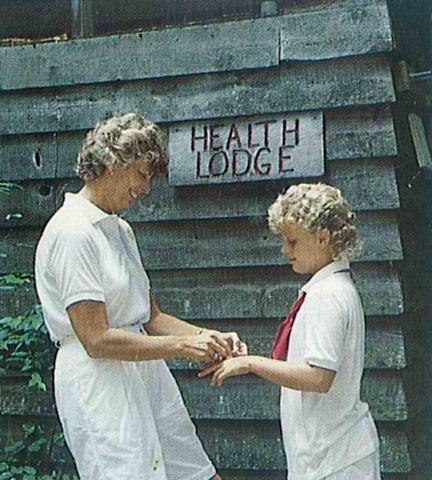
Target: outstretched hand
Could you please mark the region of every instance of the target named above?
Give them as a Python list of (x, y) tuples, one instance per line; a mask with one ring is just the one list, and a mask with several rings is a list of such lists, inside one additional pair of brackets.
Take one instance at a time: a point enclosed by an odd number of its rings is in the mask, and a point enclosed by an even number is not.
[(249, 373), (251, 368), (250, 357), (246, 356), (240, 356), (233, 358), (229, 358), (221, 362), (206, 366), (197, 376), (201, 378), (212, 374), (211, 385), (220, 387), (225, 379), (234, 376), (243, 375)]
[(208, 363), (213, 363), (229, 357), (231, 354), (231, 345), (220, 335), (218, 335), (214, 332), (210, 331), (199, 335), (187, 336), (179, 338), (179, 352), (178, 356), (184, 358), (188, 358), (201, 361)]
[(235, 332), (221, 332), (214, 330), (209, 331), (218, 337), (220, 337), (228, 343), (230, 347), (231, 351), (230, 356), (236, 357), (237, 356), (244, 356), (248, 354), (248, 349), (247, 344), (240, 339), (239, 335)]

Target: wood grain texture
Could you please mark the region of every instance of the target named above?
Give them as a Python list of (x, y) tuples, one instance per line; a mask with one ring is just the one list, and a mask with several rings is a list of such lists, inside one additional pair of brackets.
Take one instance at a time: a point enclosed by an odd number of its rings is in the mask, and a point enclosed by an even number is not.
[[(191, 220), (186, 222), (154, 222), (134, 225), (136, 239), (147, 269), (154, 270), (190, 269), (287, 265), (289, 261), (281, 251), (280, 236), (270, 233), (265, 216), (246, 219)], [(394, 213), (367, 213), (360, 216), (358, 225), (363, 247), (361, 255), (358, 260), (365, 262), (402, 260), (403, 256), (397, 220)], [(41, 230), (11, 229), (1, 232), (2, 240), (0, 244), (0, 271), (32, 272), (36, 246)], [(39, 203), (35, 209), (44, 205)]]
[[(195, 270), (159, 271), (149, 272), (154, 294), (158, 299), (162, 309), (172, 314), (191, 321), (217, 319), (281, 318), (286, 314), (297, 295), (298, 290), (306, 278), (291, 273), (289, 267), (278, 267)], [(401, 315), (404, 311), (402, 288), (398, 272), (392, 265), (382, 264), (362, 264), (353, 266), (353, 276), (364, 302), (366, 316), (376, 316)], [(38, 302), (33, 288), (19, 290), (0, 290), (0, 317), (22, 313)]]
[(288, 60), (307, 61), (387, 51), (391, 51), (393, 47), (392, 33), (388, 8), (385, 1), (381, 0), (373, 4), (354, 5), (350, 2), (343, 4), (338, 8), (329, 9), (326, 5), (320, 10), (286, 16), (286, 21), (281, 24), (281, 60)]
[(253, 70), (253, 74), (247, 71), (196, 75), (110, 84), (68, 87), (56, 90), (26, 90), (18, 95), (11, 93), (0, 93), (0, 135), (68, 131), (92, 128), (98, 121), (115, 113), (124, 113), (130, 111), (139, 111), (156, 122), (174, 122), (212, 118), (231, 117), (293, 111), (301, 111), (361, 105), (381, 104), (395, 101), (395, 94), (388, 58), (383, 56), (367, 56), (354, 59), (347, 58), (318, 62), (297, 62), (273, 68), (270, 76), (268, 69)]
[[(175, 28), (76, 40), (0, 48), (0, 90), (12, 90), (51, 87), (153, 78), (271, 67), (278, 65), (280, 61), (310, 61), (391, 51), (393, 47), (388, 10), (384, 0), (374, 4), (347, 2), (332, 10), (326, 5), (308, 12), (290, 14), (276, 17)], [(93, 27), (92, 8), (87, 6), (88, 0), (75, 0), (73, 4), (74, 24), (74, 35), (77, 37), (90, 34)]]
[[(210, 386), (208, 380), (196, 378), (196, 372), (182, 372), (175, 375), (184, 399), (187, 408), (192, 418), (198, 419), (223, 420), (279, 420), (279, 387), (253, 376), (240, 377), (225, 382), (223, 388), (215, 388)], [(407, 420), (407, 406), (401, 380), (395, 375), (387, 374), (383, 376), (367, 373), (362, 385), (362, 399), (370, 405), (373, 416), (378, 421), (390, 421), (395, 422)], [(53, 392), (44, 393), (36, 390), (32, 391), (22, 385), (0, 385), (0, 410), (2, 414), (13, 415), (55, 415)]]
[[(281, 478), (286, 478), (286, 464), (282, 444), (279, 422), (272, 420), (241, 420), (233, 421), (195, 419), (198, 435), (203, 442), (206, 449), (219, 471), (229, 471), (235, 476), (226, 478), (236, 478), (240, 474), (239, 480), (250, 478), (258, 480), (280, 479), (279, 475), (285, 475)], [(411, 464), (408, 449), (408, 440), (400, 424), (378, 423), (381, 449), (381, 468), (386, 480), (409, 480), (402, 475), (411, 471)], [(18, 439), (22, 438), (22, 429), (19, 423), (23, 419), (18, 416), (10, 415), (6, 417), (0, 417), (0, 427), (4, 426), (2, 419), (7, 419), (6, 428), (0, 428), (0, 442), (11, 437)], [(54, 456), (64, 463), (65, 471), (74, 474), (73, 463), (70, 454), (65, 448), (59, 449), (58, 445), (54, 445), (53, 452)], [(53, 428), (55, 420), (51, 417), (44, 417), (45, 422)], [(246, 469), (252, 477), (244, 476)], [(57, 425), (57, 431), (61, 428)], [(72, 479), (77, 480), (77, 476)]]
[[(206, 422), (197, 422), (198, 432), (202, 439), (205, 447), (211, 457), (220, 468), (247, 469), (282, 470), (286, 468), (278, 422), (262, 422)], [(390, 427), (380, 427), (379, 431), (381, 448), (381, 470), (386, 473), (402, 473), (411, 471), (411, 465), (408, 450), (408, 441), (405, 434)]]
[[(2, 154), (2, 161), (0, 165), (0, 177), (4, 181), (12, 181), (61, 178), (75, 177), (73, 169), (79, 149), (85, 136), (85, 131), (71, 131), (55, 133), (0, 136), (0, 147)], [(398, 153), (393, 121), (389, 106), (362, 107), (337, 110), (330, 110), (324, 113), (325, 129), (325, 140), (326, 160), (383, 157), (394, 156)], [(161, 128), (167, 132), (167, 127), (164, 123)]]

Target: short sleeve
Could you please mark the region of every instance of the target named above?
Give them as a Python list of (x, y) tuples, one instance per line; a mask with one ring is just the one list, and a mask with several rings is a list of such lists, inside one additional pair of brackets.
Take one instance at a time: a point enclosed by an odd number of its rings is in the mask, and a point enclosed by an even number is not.
[(92, 237), (91, 232), (76, 229), (76, 231), (61, 232), (54, 243), (52, 253), (51, 264), (56, 283), (63, 306), (66, 309), (74, 303), (85, 300), (105, 301), (104, 293), (101, 282), (99, 263), (99, 254), (96, 243)]
[(345, 350), (344, 347), (348, 321), (348, 315), (341, 302), (337, 300), (333, 293), (329, 292), (313, 292), (309, 297), (307, 296), (304, 304), (302, 313), (305, 317), (306, 330), (305, 333), (305, 361), (311, 365), (334, 371), (338, 371), (339, 366), (343, 358)]

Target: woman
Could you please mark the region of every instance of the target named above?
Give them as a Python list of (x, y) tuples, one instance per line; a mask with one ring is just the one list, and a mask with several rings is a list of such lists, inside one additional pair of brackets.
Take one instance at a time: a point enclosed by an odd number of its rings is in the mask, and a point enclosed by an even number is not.
[(76, 169), (78, 176), (85, 182), (78, 194), (66, 194), (64, 204), (48, 222), (36, 250), (36, 285), (50, 337), (59, 347), (55, 368), (55, 395), (57, 408), (67, 443), (74, 457), (80, 477), (84, 480), (206, 480), (219, 478), (204, 451), (184, 406), (177, 386), (163, 360), (174, 357), (188, 358), (210, 362), (243, 352), (245, 347), (236, 334), (203, 329), (162, 312), (150, 290), (149, 280), (141, 262), (131, 225), (114, 214), (129, 207), (137, 196), (149, 193), (152, 176), (166, 174), (167, 158), (160, 132), (156, 125), (133, 113), (123, 116), (110, 118), (88, 134), (78, 157)]

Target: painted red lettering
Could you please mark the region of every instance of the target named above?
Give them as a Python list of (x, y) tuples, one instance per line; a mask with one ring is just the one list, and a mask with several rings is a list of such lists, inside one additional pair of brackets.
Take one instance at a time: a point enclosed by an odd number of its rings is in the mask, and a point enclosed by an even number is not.
[(267, 175), (270, 173), (271, 169), (271, 164), (269, 163), (259, 163), (261, 155), (265, 152), (267, 153), (271, 153), (271, 152), (270, 148), (264, 147), (258, 150), (255, 155), (254, 160), (254, 169), (256, 174), (259, 175)]
[(222, 150), (223, 146), (221, 145), (215, 145), (215, 140), (220, 138), (220, 135), (216, 133), (216, 129), (223, 127), (220, 125), (212, 125), (214, 126), (210, 126), (210, 150), (215, 151)]
[(290, 160), (292, 159), (291, 155), (286, 154), (286, 149), (291, 149), (294, 147), (288, 146), (283, 146), (279, 147), (279, 174), (287, 172), (293, 172), (295, 168), (289, 167), (289, 168), (285, 166), (285, 161)]
[(300, 142), (300, 122), (298, 118), (294, 122), (294, 128), (289, 128), (287, 119), (283, 121), (282, 138), (282, 145), (284, 146), (293, 147), (297, 146)]
[(248, 124), (248, 145), (249, 149), (260, 146), (259, 145), (259, 143), (253, 143), (253, 126), (252, 124)]
[[(211, 156), (209, 163), (209, 173), (211, 177), (216, 177), (226, 175), (224, 174), (228, 171), (229, 165), (229, 160), (228, 156), (225, 151), (219, 151)], [(215, 163), (217, 163), (218, 158), (222, 158), (222, 170), (218, 172), (219, 171), (215, 171)]]
[(201, 170), (201, 152), (198, 151), (197, 154), (197, 161), (196, 178), (198, 179), (202, 179), (209, 178), (209, 175), (204, 175)]
[[(249, 173), (251, 165), (252, 157), (252, 156), (248, 150), (244, 150), (234, 149), (233, 152), (233, 158), (232, 162), (233, 166), (233, 176), (243, 176)], [(246, 166), (244, 170), (243, 171), (239, 171), (238, 162), (240, 154), (246, 155)]]
[(237, 148), (241, 150), (242, 146), (239, 132), (235, 124), (232, 124), (229, 132), (228, 137), (226, 148), (226, 150), (230, 150), (232, 141), (236, 141), (237, 143)]
[(274, 120), (270, 120), (268, 121), (257, 122), (256, 124), (257, 126), (262, 125), (264, 126), (264, 143), (265, 147), (268, 147), (269, 145), (269, 126), (271, 123), (275, 123), (278, 121)]
[(208, 151), (208, 131), (206, 126), (203, 127), (203, 135), (201, 136), (197, 136), (196, 132), (196, 128), (194, 125), (191, 130), (191, 151), (195, 151), (196, 147), (196, 141), (199, 140), (203, 140), (203, 147), (204, 151)]

